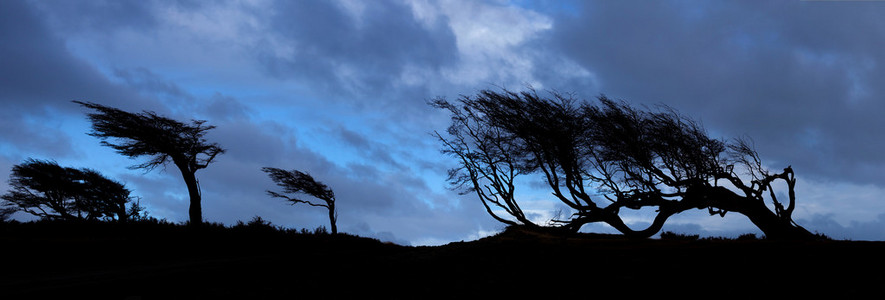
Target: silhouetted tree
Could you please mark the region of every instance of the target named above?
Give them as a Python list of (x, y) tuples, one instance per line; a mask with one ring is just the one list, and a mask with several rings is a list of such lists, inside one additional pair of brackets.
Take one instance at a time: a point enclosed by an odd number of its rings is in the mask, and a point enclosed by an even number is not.
[(337, 234), (337, 213), (335, 207), (335, 196), (333, 192), (329, 187), (322, 183), (317, 181), (310, 175), (297, 170), (288, 171), (276, 168), (269, 167), (265, 167), (261, 170), (266, 172), (273, 181), (279, 186), (283, 188), (283, 193), (292, 194), (305, 194), (321, 200), (321, 203), (289, 196), (276, 192), (268, 190), (267, 193), (273, 197), (282, 198), (292, 203), (293, 205), (301, 203), (307, 204), (311, 206), (324, 207), (328, 210), (331, 230), (332, 234)]
[(45, 219), (88, 220), (114, 220), (125, 221), (129, 219), (132, 213), (141, 213), (140, 208), (136, 202), (132, 202), (131, 192), (123, 184), (105, 177), (96, 171), (89, 169), (78, 169), (60, 166), (55, 162), (30, 159), (23, 163), (13, 166), (10, 181), (11, 190), (1, 198), (7, 201), (4, 206), (8, 210), (20, 210)]
[[(524, 155), (520, 144), (514, 143), (514, 135), (489, 123), (489, 119), (482, 116), (481, 113), (466, 106), (460, 107), (442, 100), (438, 100), (432, 103), (436, 107), (448, 110), (452, 116), (452, 123), (446, 132), (451, 137), (447, 139), (437, 132), (436, 135), (445, 146), (443, 153), (457, 157), (461, 167), (449, 170), (448, 175), (449, 183), (462, 194), (475, 193), (487, 211), (494, 219), (509, 225), (524, 225), (538, 227), (525, 214), (514, 197), (515, 186), (514, 181), (517, 176), (527, 171), (520, 165)], [(500, 209), (515, 220), (497, 214), (495, 209)]]
[[(703, 127), (666, 106), (655, 109), (637, 109), (626, 103), (599, 96), (597, 105), (579, 101), (567, 95), (553, 93), (551, 98), (542, 97), (532, 90), (521, 92), (483, 90), (474, 97), (462, 96), (456, 105), (441, 99), (434, 100), (431, 105), (449, 110), (453, 115), (448, 138), (436, 133), (445, 146), (443, 151), (459, 158), (460, 167), (452, 170), (450, 176), (456, 184), (470, 183), (469, 190), (478, 191), (483, 202), (497, 203), (489, 199), (496, 197), (506, 199), (507, 207), (516, 207), (513, 192), (513, 176), (523, 174), (542, 174), (554, 197), (577, 212), (565, 220), (553, 220), (562, 228), (576, 232), (586, 223), (605, 222), (628, 236), (649, 237), (657, 233), (670, 216), (691, 209), (706, 209), (712, 214), (724, 215), (729, 210), (745, 215), (770, 238), (809, 238), (813, 235), (793, 221), (791, 215), (795, 205), (795, 178), (792, 168), (786, 167), (782, 173), (772, 173), (764, 168), (758, 155), (744, 138), (728, 142), (708, 137)], [(651, 226), (641, 230), (630, 229), (619, 215), (621, 209), (639, 209), (656, 206), (657, 212)], [(772, 184), (779, 180), (786, 183), (788, 199), (777, 199)], [(506, 212), (523, 224), (528, 223), (521, 211), (507, 208)], [(504, 171), (506, 180), (493, 175)], [(766, 198), (773, 204), (773, 211), (766, 204)]]
[[(206, 168), (217, 156), (225, 151), (216, 143), (208, 143), (203, 136), (215, 126), (205, 126), (203, 120), (193, 120), (188, 124), (160, 116), (153, 112), (132, 113), (94, 103), (73, 101), (97, 112), (88, 114), (92, 127), (91, 135), (101, 139), (103, 145), (111, 147), (121, 154), (133, 158), (141, 156), (150, 156), (150, 160), (144, 163), (132, 166), (129, 168), (151, 170), (170, 161), (177, 166), (187, 187), (190, 199), (189, 216), (191, 225), (198, 225), (202, 223), (201, 194), (199, 183), (195, 175), (198, 170)], [(109, 138), (117, 139), (116, 143), (108, 142)]]

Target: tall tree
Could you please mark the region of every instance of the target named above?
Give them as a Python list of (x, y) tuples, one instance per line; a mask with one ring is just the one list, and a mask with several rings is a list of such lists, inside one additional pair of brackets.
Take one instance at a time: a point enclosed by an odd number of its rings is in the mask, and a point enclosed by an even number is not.
[[(269, 167), (265, 167), (261, 170), (266, 172), (273, 181), (279, 186), (283, 188), (283, 193), (276, 192), (268, 190), (267, 193), (273, 197), (282, 198), (290, 202), (294, 205), (301, 203), (319, 207), (325, 207), (328, 211), (331, 229), (332, 234), (337, 234), (337, 212), (335, 206), (335, 195), (331, 188), (316, 180), (308, 174), (297, 170), (287, 171), (282, 169)], [(311, 196), (320, 200), (321, 202), (312, 201), (297, 197), (289, 196), (282, 193), (290, 194), (305, 194)]]
[(187, 187), (190, 199), (189, 213), (190, 225), (202, 224), (201, 194), (199, 182), (195, 175), (198, 170), (206, 168), (216, 157), (225, 151), (216, 143), (208, 143), (204, 137), (206, 132), (216, 127), (204, 125), (205, 120), (193, 120), (188, 124), (160, 116), (153, 112), (131, 113), (115, 108), (89, 102), (73, 101), (79, 105), (95, 110), (87, 116), (92, 123), (92, 130), (89, 134), (102, 140), (103, 145), (111, 147), (121, 154), (133, 158), (144, 156), (150, 157), (149, 161), (129, 167), (133, 169), (144, 169), (149, 171), (170, 161), (178, 168)]
[(88, 220), (112, 220), (125, 221), (129, 219), (131, 212), (138, 212), (138, 205), (132, 201), (131, 192), (123, 184), (105, 177), (96, 171), (89, 169), (79, 169), (58, 166), (57, 162), (29, 159), (23, 163), (13, 166), (10, 181), (11, 190), (0, 198), (6, 201), (4, 205), (7, 210), (23, 211), (45, 219)]
[[(596, 106), (556, 92), (546, 99), (532, 90), (521, 92), (483, 90), (474, 97), (463, 96), (456, 105), (439, 98), (432, 104), (453, 112), (453, 124), (447, 137), (437, 134), (444, 144), (444, 151), (460, 159), (460, 167), (452, 171), (471, 178), (471, 169), (488, 168), (502, 160), (489, 160), (485, 157), (504, 157), (498, 151), (505, 148), (519, 174), (540, 174), (546, 181), (554, 197), (575, 211), (567, 220), (553, 220), (563, 228), (576, 232), (586, 223), (605, 222), (628, 236), (647, 237), (658, 233), (669, 216), (691, 209), (706, 209), (713, 215), (732, 211), (745, 215), (770, 238), (809, 238), (813, 235), (793, 221), (791, 215), (795, 205), (795, 176), (790, 166), (780, 173), (772, 173), (764, 168), (758, 155), (745, 139), (736, 139), (731, 142), (710, 138), (701, 125), (666, 106), (650, 109), (637, 109), (628, 104), (601, 96)], [(646, 207), (657, 207), (655, 218), (648, 228), (635, 230), (626, 225), (618, 213), (625, 209), (640, 209)], [(505, 144), (490, 151), (481, 145), (489, 139), (481, 135), (466, 142), (460, 136), (477, 131), (464, 124), (481, 124), (503, 138), (497, 142)], [(490, 184), (473, 183), (473, 189), (485, 189), (488, 194), (512, 196), (513, 187)], [(775, 180), (786, 183), (788, 199), (778, 199), (773, 188)], [(522, 216), (515, 213), (514, 219), (521, 220)]]

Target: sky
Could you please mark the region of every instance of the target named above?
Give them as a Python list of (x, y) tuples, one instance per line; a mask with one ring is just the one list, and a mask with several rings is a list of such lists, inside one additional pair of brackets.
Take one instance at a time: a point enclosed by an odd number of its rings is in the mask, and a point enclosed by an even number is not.
[[(205, 136), (228, 151), (196, 174), (202, 187), (204, 220), (230, 225), (258, 216), (280, 227), (314, 229), (330, 222), (323, 208), (290, 205), (265, 193), (277, 188), (260, 167), (304, 170), (333, 189), (337, 197), (339, 231), (406, 245), (434, 245), (473, 240), (498, 232), (504, 227), (485, 212), (475, 195), (460, 195), (446, 186), (446, 171), (458, 163), (439, 152), (442, 146), (431, 134), (446, 129), (450, 116), (426, 103), (440, 97), (451, 100), (486, 89), (560, 91), (591, 101), (601, 94), (637, 105), (665, 104), (701, 122), (715, 138), (750, 137), (770, 170), (792, 166), (797, 175), (797, 207), (793, 217), (802, 227), (840, 239), (885, 241), (885, 50), (885, 1), (436, 1), (284, 0), (200, 1), (0, 0), (0, 191), (8, 191), (9, 169), (29, 158), (54, 160), (63, 166), (94, 169), (126, 185), (154, 217), (174, 222), (187, 221), (187, 190), (175, 166), (146, 171), (126, 169), (145, 160), (122, 157), (91, 136), (85, 109), (70, 101), (89, 101), (134, 112), (153, 111), (176, 120), (203, 120), (216, 127)], [(710, 216), (706, 211), (690, 211), (671, 217), (663, 231), (710, 236), (762, 234), (742, 215)], [(530, 184), (516, 188), (523, 206), (537, 221), (548, 220), (564, 209), (547, 194), (532, 192)], [(626, 220), (637, 229), (651, 220), (640, 211)], [(605, 225), (587, 225), (584, 232), (613, 232)]]

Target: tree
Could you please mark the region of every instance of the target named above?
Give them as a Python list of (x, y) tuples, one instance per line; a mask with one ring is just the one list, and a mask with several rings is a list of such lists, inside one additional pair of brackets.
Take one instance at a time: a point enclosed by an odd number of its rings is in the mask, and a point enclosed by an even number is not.
[(302, 203), (318, 207), (325, 207), (328, 211), (331, 229), (332, 234), (337, 234), (337, 213), (335, 207), (335, 196), (333, 191), (326, 185), (316, 180), (308, 174), (297, 170), (288, 171), (281, 169), (269, 167), (265, 167), (261, 170), (266, 172), (273, 181), (279, 186), (283, 188), (283, 193), (292, 194), (305, 194), (321, 200), (323, 202), (316, 202), (288, 196), (284, 194), (268, 190), (267, 193), (273, 197), (286, 199), (293, 205)]
[[(437, 132), (436, 136), (445, 146), (442, 152), (456, 157), (461, 166), (448, 171), (448, 182), (462, 194), (475, 193), (489, 214), (496, 220), (509, 225), (525, 225), (537, 227), (525, 214), (514, 197), (515, 187), (514, 180), (518, 175), (525, 174), (528, 170), (522, 167), (520, 163), (523, 155), (519, 145), (512, 142), (514, 138), (513, 134), (494, 126), (478, 112), (466, 106), (462, 108), (442, 100), (436, 100), (432, 105), (448, 110), (452, 115), (452, 122), (447, 132), (451, 138), (447, 139)], [(511, 220), (496, 213), (497, 208), (516, 220)]]
[(55, 162), (29, 159), (23, 163), (13, 166), (10, 181), (11, 190), (0, 198), (6, 201), (5, 210), (23, 211), (45, 219), (86, 220), (110, 220), (127, 221), (135, 213), (140, 212), (140, 208), (130, 195), (131, 191), (126, 188), (123, 184), (105, 177), (96, 171), (89, 169), (78, 169), (60, 166)]
[[(92, 130), (89, 134), (102, 140), (103, 145), (111, 147), (119, 153), (132, 158), (143, 156), (151, 157), (147, 162), (129, 167), (133, 169), (144, 169), (149, 171), (170, 161), (178, 168), (187, 187), (190, 199), (189, 214), (190, 224), (196, 226), (202, 224), (201, 194), (199, 183), (195, 175), (198, 170), (206, 168), (216, 157), (225, 151), (216, 143), (208, 143), (203, 135), (216, 126), (206, 126), (204, 120), (193, 120), (188, 124), (160, 116), (153, 112), (132, 113), (110, 107), (88, 102), (73, 101), (83, 106), (97, 111), (87, 115), (92, 124)], [(109, 143), (108, 139), (116, 139)]]
[[(649, 109), (637, 109), (626, 103), (599, 96), (597, 106), (556, 92), (546, 99), (533, 90), (521, 92), (483, 90), (474, 97), (464, 96), (455, 104), (439, 98), (430, 104), (453, 113), (448, 138), (436, 133), (444, 146), (443, 151), (459, 159), (460, 166), (449, 172), (455, 183), (470, 182), (469, 190), (481, 191), (480, 200), (495, 204), (488, 195), (505, 199), (508, 207), (516, 207), (512, 175), (541, 174), (551, 190), (552, 196), (575, 211), (568, 219), (552, 221), (560, 228), (575, 232), (588, 223), (603, 222), (631, 237), (649, 237), (657, 233), (670, 216), (691, 209), (706, 209), (713, 215), (731, 211), (743, 214), (770, 238), (810, 238), (814, 236), (793, 221), (791, 215), (795, 205), (795, 177), (791, 166), (778, 174), (764, 169), (759, 156), (746, 139), (736, 139), (731, 142), (710, 138), (701, 125), (666, 106)], [(635, 230), (626, 225), (619, 214), (624, 209), (640, 209), (647, 207), (657, 207), (653, 222), (647, 229)], [(778, 199), (774, 190), (776, 180), (786, 184), (788, 199)], [(514, 209), (504, 209), (520, 224), (535, 226)], [(507, 171), (506, 181), (492, 174)]]

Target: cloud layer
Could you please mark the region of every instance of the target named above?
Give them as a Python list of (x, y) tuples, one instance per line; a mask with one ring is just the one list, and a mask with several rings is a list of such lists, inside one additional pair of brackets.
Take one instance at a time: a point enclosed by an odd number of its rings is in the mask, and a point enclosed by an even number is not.
[[(281, 226), (311, 229), (329, 222), (318, 208), (290, 206), (264, 193), (275, 186), (259, 169), (268, 166), (306, 171), (333, 188), (339, 197), (340, 230), (407, 244), (432, 244), (476, 238), (500, 228), (471, 196), (459, 196), (445, 188), (445, 173), (455, 162), (441, 154), (430, 132), (447, 127), (447, 115), (426, 106), (427, 99), (475, 93), (478, 89), (497, 87), (555, 89), (590, 99), (602, 93), (639, 104), (665, 103), (702, 121), (710, 133), (725, 138), (749, 135), (773, 170), (791, 164), (799, 176), (799, 206), (796, 218), (811, 230), (841, 238), (885, 239), (883, 190), (885, 186), (884, 127), (885, 91), (878, 82), (885, 78), (885, 27), (883, 3), (776, 2), (766, 3), (577, 1), (555, 3), (523, 1), (284, 1), (258, 0), (203, 2), (179, 1), (0, 1), (0, 140), (0, 171), (29, 158), (56, 159), (61, 165), (94, 168), (127, 184), (155, 216), (175, 221), (186, 220), (186, 191), (174, 168), (146, 173), (125, 169), (138, 162), (122, 158), (84, 133), (90, 130), (83, 111), (70, 100), (88, 100), (132, 111), (151, 110), (180, 120), (202, 119), (217, 127), (208, 137), (228, 150), (215, 164), (197, 173), (204, 191), (204, 216), (210, 221), (232, 223), (259, 215)], [(670, 230), (717, 234), (754, 231), (746, 220), (689, 214), (673, 219)], [(543, 218), (555, 213), (557, 205), (540, 200), (532, 205)], [(5, 191), (8, 172), (2, 172), (0, 187)]]

